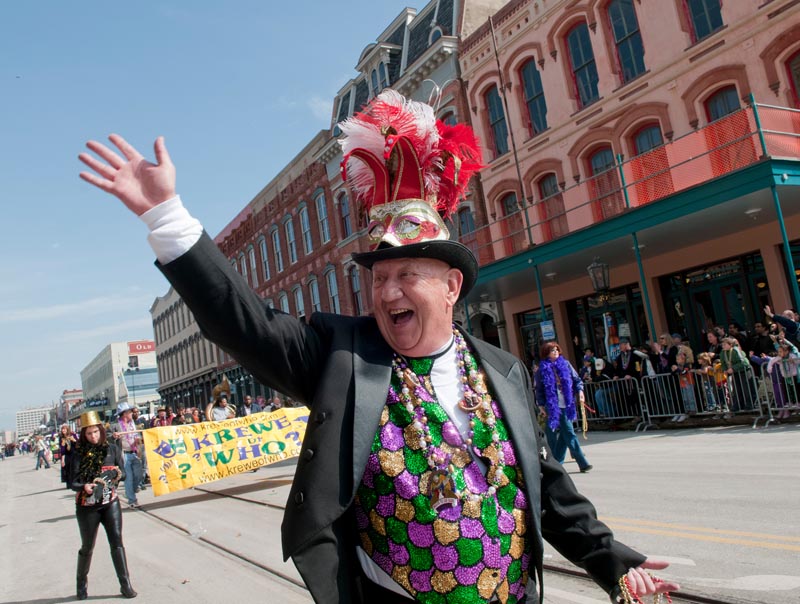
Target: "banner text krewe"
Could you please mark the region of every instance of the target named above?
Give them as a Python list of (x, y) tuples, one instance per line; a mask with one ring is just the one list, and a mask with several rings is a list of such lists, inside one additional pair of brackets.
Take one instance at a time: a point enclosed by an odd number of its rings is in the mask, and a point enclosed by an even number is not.
[(157, 496), (207, 483), (294, 457), (299, 455), (308, 420), (308, 407), (299, 407), (259, 413), (244, 417), (223, 421), (151, 428), (143, 432), (145, 450), (153, 491)]

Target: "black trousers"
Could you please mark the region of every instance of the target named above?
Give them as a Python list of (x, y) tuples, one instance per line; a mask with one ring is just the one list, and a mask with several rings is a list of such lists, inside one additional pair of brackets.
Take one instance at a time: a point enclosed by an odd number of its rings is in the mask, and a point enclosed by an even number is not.
[(123, 547), (122, 536), (122, 514), (119, 500), (115, 499), (107, 504), (92, 506), (76, 506), (76, 513), (81, 539), (81, 548), (79, 553), (84, 556), (90, 556), (93, 551), (99, 527), (102, 523), (105, 530), (109, 544), (111, 549)]

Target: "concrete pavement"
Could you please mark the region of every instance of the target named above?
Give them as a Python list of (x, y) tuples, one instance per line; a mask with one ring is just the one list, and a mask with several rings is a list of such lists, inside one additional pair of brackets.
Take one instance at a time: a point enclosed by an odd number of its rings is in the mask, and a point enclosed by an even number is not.
[[(124, 509), (123, 531), (133, 586), (140, 593), (137, 602), (195, 602), (226, 601), (241, 602), (278, 601), (293, 604), (306, 604), (312, 600), (304, 589), (224, 552), (207, 541), (211, 540), (231, 551), (252, 555), (255, 561), (274, 565), (290, 579), (299, 579), (292, 565), (280, 562), (279, 510), (250, 509), (245, 516), (250, 521), (240, 522), (239, 510), (228, 507), (236, 501), (192, 491), (161, 497), (155, 503), (149, 490), (140, 494), (140, 503), (155, 507), (153, 514)], [(0, 463), (0, 603), (51, 604), (74, 601), (76, 556), (80, 543), (74, 512), (74, 495), (61, 484), (58, 469), (33, 471), (34, 457), (12, 457)], [(92, 602), (120, 601), (119, 587), (110, 558), (108, 545), (101, 527), (89, 577), (89, 595)], [(154, 514), (159, 514), (188, 533), (159, 520)], [(256, 477), (262, 472), (245, 475)]]
[[(565, 465), (580, 489), (596, 504), (600, 517), (612, 527), (621, 541), (651, 556), (669, 559), (673, 565), (661, 574), (681, 582), (686, 592), (737, 603), (772, 604), (800, 601), (800, 574), (796, 563), (800, 547), (800, 525), (794, 512), (800, 499), (800, 424), (753, 430), (745, 426), (646, 432), (594, 432), (582, 444), (594, 470), (581, 475), (573, 462)], [(135, 588), (144, 602), (225, 600), (311, 602), (293, 565), (281, 561), (280, 521), (295, 467), (292, 460), (155, 499), (150, 489), (138, 495), (144, 511), (124, 511), (124, 534)], [(33, 457), (12, 457), (0, 465), (0, 601), (39, 604), (71, 601), (74, 596), (75, 555), (79, 545), (72, 493), (62, 488), (57, 470), (33, 472)], [(546, 604), (600, 604), (608, 601), (599, 589), (578, 580), (545, 573)], [(105, 541), (100, 535), (90, 578), (90, 597), (117, 600), (119, 592)], [(557, 566), (571, 566), (548, 545), (545, 563)]]

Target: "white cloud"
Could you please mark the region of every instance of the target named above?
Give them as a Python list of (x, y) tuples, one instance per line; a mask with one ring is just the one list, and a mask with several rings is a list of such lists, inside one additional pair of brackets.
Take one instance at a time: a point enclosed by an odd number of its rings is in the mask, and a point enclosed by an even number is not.
[(330, 99), (314, 96), (305, 102), (316, 119), (327, 122), (331, 119), (331, 112), (332, 102)]

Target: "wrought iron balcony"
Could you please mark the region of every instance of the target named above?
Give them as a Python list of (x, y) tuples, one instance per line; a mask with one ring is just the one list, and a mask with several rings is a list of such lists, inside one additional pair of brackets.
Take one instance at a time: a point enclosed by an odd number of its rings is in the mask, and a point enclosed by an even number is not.
[(699, 186), (767, 159), (786, 159), (800, 161), (800, 110), (759, 104), (741, 109), (690, 133), (628, 160), (618, 155), (616, 165), (604, 172), (586, 179), (548, 198), (527, 202), (521, 210), (459, 237), (461, 242), (471, 248), (483, 266), (523, 251), (534, 245), (545, 244), (581, 230), (595, 227), (623, 214), (648, 205), (661, 202), (680, 192)]

